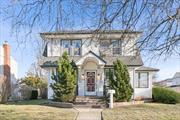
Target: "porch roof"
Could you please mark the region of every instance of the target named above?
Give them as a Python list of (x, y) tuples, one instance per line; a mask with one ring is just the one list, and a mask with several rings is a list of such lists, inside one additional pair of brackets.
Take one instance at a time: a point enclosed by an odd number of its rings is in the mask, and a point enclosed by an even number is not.
[(135, 70), (138, 71), (159, 71), (159, 69), (149, 67), (143, 66), (140, 67)]

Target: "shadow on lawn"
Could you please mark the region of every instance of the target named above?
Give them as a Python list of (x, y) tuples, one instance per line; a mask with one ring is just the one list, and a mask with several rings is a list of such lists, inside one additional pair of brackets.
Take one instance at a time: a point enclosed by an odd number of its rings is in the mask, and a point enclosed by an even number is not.
[(71, 103), (56, 102), (51, 100), (44, 99), (41, 99), (37, 100), (26, 100), (18, 101), (14, 102), (16, 101), (6, 103), (5, 105), (38, 105), (51, 107), (64, 108), (73, 108), (73, 104)]
[(14, 101), (6, 103), (6, 105), (47, 105), (48, 101), (47, 99), (40, 99), (38, 100), (26, 100), (18, 101)]

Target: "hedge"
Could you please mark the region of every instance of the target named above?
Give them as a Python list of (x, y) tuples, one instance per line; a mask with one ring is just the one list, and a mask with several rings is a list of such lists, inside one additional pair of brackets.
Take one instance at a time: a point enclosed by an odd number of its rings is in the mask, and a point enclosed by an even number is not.
[(153, 100), (156, 102), (164, 103), (169, 104), (173, 104), (180, 103), (180, 93), (178, 93), (174, 91), (167, 88), (159, 87), (154, 87), (153, 90)]

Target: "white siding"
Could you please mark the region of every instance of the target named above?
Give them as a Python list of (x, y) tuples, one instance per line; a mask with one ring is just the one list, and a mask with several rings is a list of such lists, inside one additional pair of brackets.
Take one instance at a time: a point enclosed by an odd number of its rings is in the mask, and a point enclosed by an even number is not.
[[(135, 98), (139, 97), (148, 98), (152, 98), (152, 79), (153, 73), (151, 72), (149, 72), (149, 79), (148, 88), (135, 88), (134, 90), (135, 94)], [(137, 80), (137, 72), (136, 75), (135, 80)]]
[(17, 83), (18, 73), (18, 65), (14, 58), (12, 57), (10, 57), (10, 64), (11, 68), (10, 66), (11, 72), (11, 82), (12, 84), (16, 84)]
[(93, 51), (95, 54), (100, 55), (99, 52), (99, 46), (97, 42), (89, 39), (83, 39), (82, 42), (82, 55), (83, 55), (90, 51)]
[(47, 45), (47, 48), (48, 56), (60, 56), (60, 40), (50, 40)]
[(132, 56), (136, 55), (136, 52), (135, 48), (136, 50), (135, 44), (137, 40), (137, 37), (132, 35), (130, 36), (126, 37), (128, 38), (123, 39), (122, 44), (122, 55), (125, 56)]
[(53, 80), (51, 78), (53, 71), (56, 72), (55, 68), (47, 68), (46, 71), (47, 69), (48, 77), (48, 99), (53, 99), (53, 91), (51, 87), (50, 86), (51, 83), (53, 83)]
[[(125, 56), (132, 56), (136, 55), (136, 47), (134, 46), (138, 38), (139, 37), (135, 35), (132, 35), (128, 36), (122, 40), (122, 55)], [(90, 50), (97, 54), (98, 55), (100, 55), (99, 49), (100, 47), (99, 42), (98, 40), (94, 38), (95, 39), (85, 38), (83, 35), (82, 39), (80, 35), (79, 38), (76, 38), (77, 39), (81, 39), (82, 41), (82, 45), (81, 54), (83, 55), (90, 51)], [(60, 45), (61, 45), (61, 39), (65, 39), (65, 38), (66, 37), (59, 38), (55, 37), (46, 41), (48, 42), (47, 46), (47, 56), (61, 56), (62, 54), (62, 49)], [(66, 38), (67, 39), (75, 39), (75, 38), (69, 36), (70, 37)], [(107, 38), (107, 40), (110, 39), (112, 38)], [(119, 39), (117, 38), (116, 38), (117, 40)], [(112, 35), (111, 37), (113, 37)]]

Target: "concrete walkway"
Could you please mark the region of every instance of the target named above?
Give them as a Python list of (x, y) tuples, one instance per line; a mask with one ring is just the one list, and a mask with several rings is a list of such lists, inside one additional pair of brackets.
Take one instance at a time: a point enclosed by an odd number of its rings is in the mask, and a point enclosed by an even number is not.
[(101, 120), (101, 111), (104, 109), (90, 108), (75, 108), (79, 111), (79, 115), (77, 116), (77, 120)]

